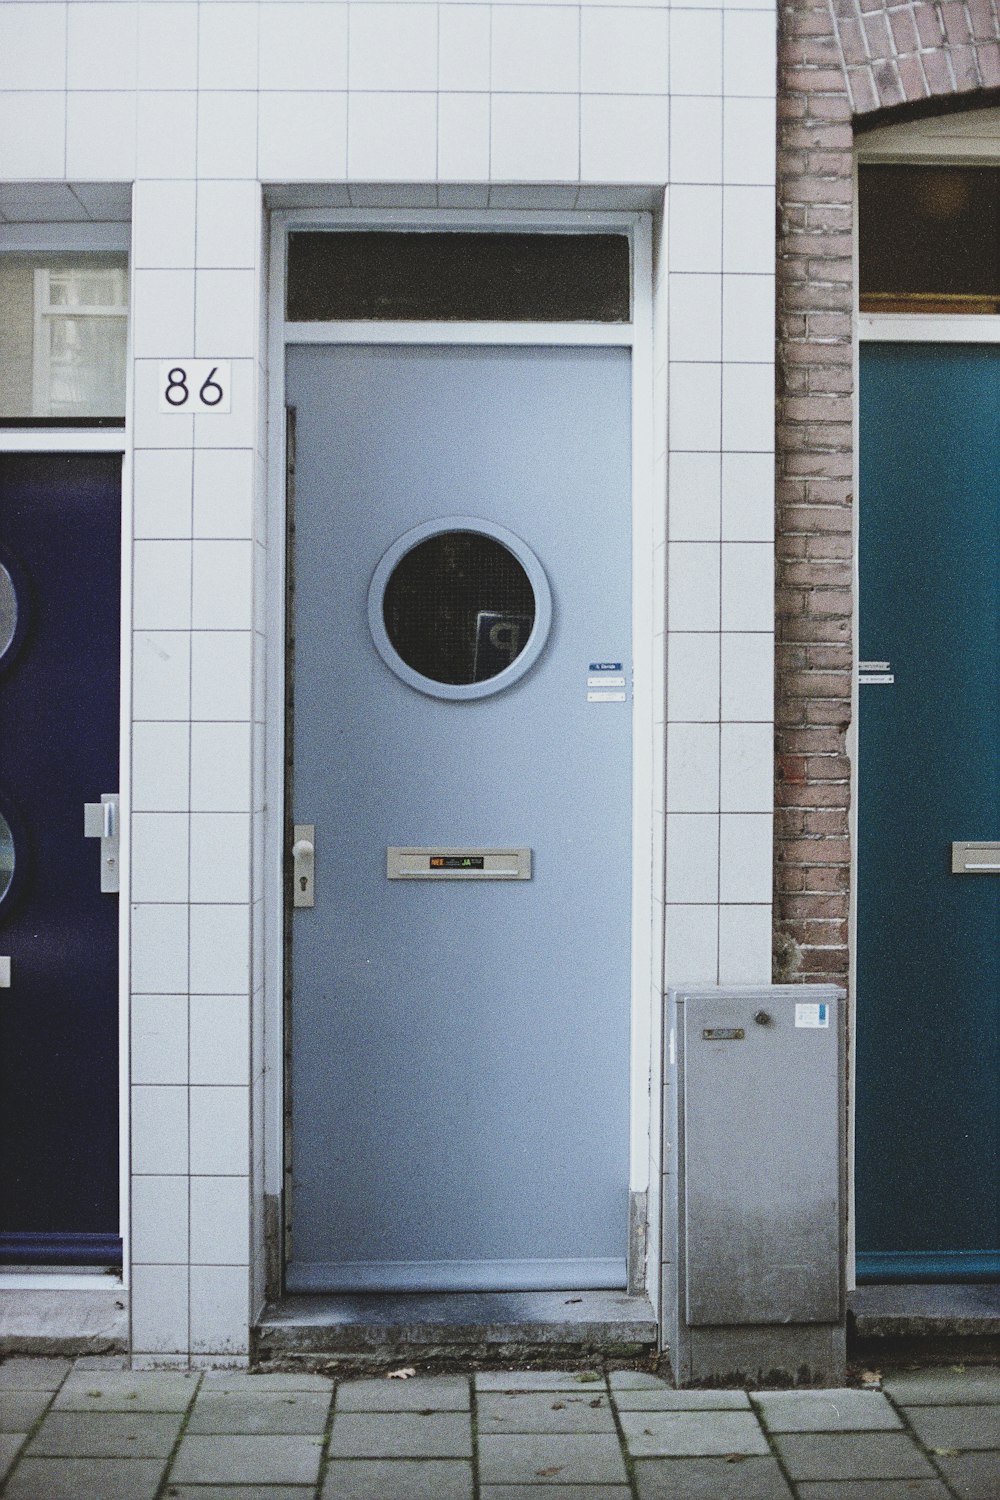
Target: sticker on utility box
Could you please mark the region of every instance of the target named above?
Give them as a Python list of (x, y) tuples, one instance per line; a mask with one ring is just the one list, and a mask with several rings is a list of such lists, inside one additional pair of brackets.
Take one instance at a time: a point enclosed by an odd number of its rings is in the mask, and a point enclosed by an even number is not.
[(827, 1001), (817, 1003), (795, 1003), (795, 1028), (829, 1028), (829, 1005)]

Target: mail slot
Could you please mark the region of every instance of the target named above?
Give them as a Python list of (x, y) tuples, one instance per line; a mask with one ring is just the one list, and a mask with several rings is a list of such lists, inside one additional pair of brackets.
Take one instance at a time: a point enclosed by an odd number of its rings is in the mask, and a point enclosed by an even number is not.
[(1000, 872), (1000, 841), (985, 841), (981, 842), (963, 841), (954, 841), (952, 845), (952, 874), (995, 873)]
[(527, 880), (531, 878), (531, 848), (498, 849), (439, 847), (391, 847), (387, 848), (387, 877), (391, 880), (407, 879), (452, 880)]

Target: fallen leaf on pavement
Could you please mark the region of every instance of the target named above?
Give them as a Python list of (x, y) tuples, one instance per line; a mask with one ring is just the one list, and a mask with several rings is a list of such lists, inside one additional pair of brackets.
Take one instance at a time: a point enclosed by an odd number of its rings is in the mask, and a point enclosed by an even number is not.
[(564, 1466), (560, 1465), (554, 1465), (534, 1471), (538, 1477), (549, 1477), (561, 1472)]

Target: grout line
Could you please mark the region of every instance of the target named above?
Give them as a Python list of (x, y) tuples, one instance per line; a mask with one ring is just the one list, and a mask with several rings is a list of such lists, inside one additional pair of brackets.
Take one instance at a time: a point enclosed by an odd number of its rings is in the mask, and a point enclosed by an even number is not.
[(315, 1491), (315, 1500), (321, 1500), (327, 1469), (331, 1460), (329, 1449), (336, 1409), (337, 1396), (340, 1382), (335, 1379), (331, 1385), (330, 1400), (322, 1437), (322, 1444)]
[(629, 1449), (621, 1418), (611, 1387), (609, 1378), (606, 1374), (605, 1379), (608, 1392), (608, 1401), (624, 1462), (631, 1494), (635, 1500), (639, 1500), (637, 1462)]
[(472, 1447), (471, 1467), (472, 1471), (472, 1488), (473, 1500), (480, 1500), (481, 1492), (481, 1481), (479, 1455), (479, 1428), (478, 1393), (475, 1376), (473, 1373), (469, 1377), (470, 1399), (470, 1424)]
[[(952, 1484), (936, 1461), (932, 1451), (920, 1438), (910, 1421), (906, 1409), (883, 1389), (881, 1393), (904, 1424), (904, 1431), (908, 1434), (931, 1465), (952, 1500), (962, 1500), (961, 1492)], [(943, 1402), (933, 1404), (945, 1406), (952, 1404)]]
[(203, 1374), (199, 1372), (194, 1380), (192, 1393), (184, 1412), (174, 1444), (165, 1462), (163, 1472), (153, 1500), (159, 1500), (168, 1493), (169, 1476), (190, 1422), (195, 1402), (203, 1381)]
[(73, 1371), (75, 1364), (71, 1364), (54, 1390), (47, 1392), (38, 1392), (33, 1394), (47, 1395), (49, 1399), (41, 1414), (24, 1435), (24, 1441), (18, 1451), (6, 1475), (0, 1483), (0, 1494), (6, 1493), (7, 1487), (27, 1453), (29, 1447), (45, 1419), (53, 1408), (53, 1404), (68, 1377)]

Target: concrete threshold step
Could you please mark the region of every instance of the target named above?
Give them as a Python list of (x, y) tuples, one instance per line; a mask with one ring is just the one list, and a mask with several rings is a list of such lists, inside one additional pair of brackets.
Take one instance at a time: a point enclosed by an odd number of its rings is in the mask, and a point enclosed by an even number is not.
[(355, 1368), (377, 1368), (398, 1362), (448, 1364), (521, 1363), (543, 1358), (549, 1363), (568, 1364), (586, 1360), (648, 1361), (656, 1357), (657, 1324), (649, 1299), (606, 1290), (428, 1294), (290, 1295), (268, 1303), (253, 1333), (252, 1352), (255, 1364), (320, 1361)]
[(918, 1348), (927, 1354), (972, 1353), (979, 1349), (984, 1355), (1000, 1349), (1000, 1284), (941, 1283), (935, 1284), (902, 1283), (859, 1286), (849, 1294), (849, 1326), (853, 1343), (872, 1350)]

